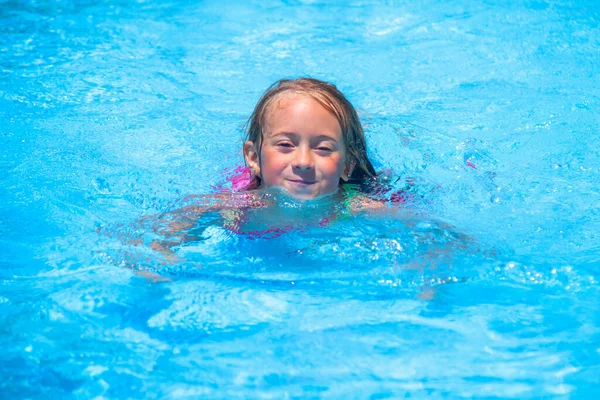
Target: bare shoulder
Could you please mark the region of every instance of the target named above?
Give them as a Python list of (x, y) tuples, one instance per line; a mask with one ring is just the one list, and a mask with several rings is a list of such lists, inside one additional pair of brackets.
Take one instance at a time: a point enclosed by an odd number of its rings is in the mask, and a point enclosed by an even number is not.
[(413, 210), (396, 203), (373, 198), (363, 194), (357, 194), (350, 199), (348, 207), (351, 212), (357, 214), (362, 213), (366, 213), (377, 216), (391, 217), (397, 219), (408, 220), (418, 218), (419, 214)]
[(374, 211), (388, 209), (389, 205), (385, 202), (375, 199), (369, 197), (362, 194), (358, 194), (353, 196), (350, 200), (348, 205), (350, 210), (357, 213), (367, 211)]

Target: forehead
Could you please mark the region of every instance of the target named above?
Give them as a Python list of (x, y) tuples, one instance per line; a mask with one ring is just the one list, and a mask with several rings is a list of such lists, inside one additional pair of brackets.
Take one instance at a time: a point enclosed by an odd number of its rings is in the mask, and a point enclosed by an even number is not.
[(334, 112), (321, 101), (310, 95), (302, 93), (281, 93), (274, 98), (266, 105), (263, 119), (264, 131), (268, 131), (285, 126), (293, 126), (297, 128), (313, 129), (322, 129), (334, 131), (341, 133), (342, 130), (339, 121)]
[(268, 117), (275, 112), (282, 108), (284, 108), (295, 102), (300, 101), (306, 99), (311, 99), (316, 101), (313, 97), (308, 94), (299, 92), (283, 92), (277, 94), (270, 99), (267, 103), (265, 107), (265, 117)]

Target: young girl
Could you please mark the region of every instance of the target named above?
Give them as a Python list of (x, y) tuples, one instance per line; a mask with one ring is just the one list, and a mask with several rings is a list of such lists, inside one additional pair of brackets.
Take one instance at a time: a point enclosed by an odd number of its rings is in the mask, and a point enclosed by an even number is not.
[[(158, 216), (142, 220), (141, 232), (149, 233), (150, 248), (161, 253), (167, 263), (182, 261), (171, 249), (184, 243), (201, 239), (203, 230), (199, 223), (201, 214), (205, 223), (222, 225), (232, 231), (252, 238), (263, 237), (270, 238), (295, 230), (329, 225), (335, 221), (367, 211), (381, 213), (389, 217), (402, 220), (402, 224), (414, 234), (407, 245), (417, 248), (423, 243), (423, 252), (416, 251), (414, 260), (403, 262), (403, 268), (421, 268), (451, 262), (455, 250), (466, 249), (471, 238), (455, 232), (445, 223), (425, 220), (407, 207), (396, 207), (407, 199), (402, 192), (389, 195), (387, 186), (381, 183), (368, 156), (365, 136), (355, 109), (333, 84), (310, 78), (302, 78), (294, 80), (282, 80), (269, 87), (257, 104), (247, 124), (247, 136), (242, 151), (248, 168), (232, 180), (232, 191), (209, 195), (191, 196), (184, 200), (190, 204)], [(141, 269), (138, 273), (154, 281), (168, 279)], [(425, 289), (422, 296), (430, 298), (432, 292)]]
[[(223, 216), (226, 226), (233, 230), (259, 235), (282, 233), (289, 226), (277, 212), (275, 205), (282, 198), (303, 203), (304, 207), (311, 208), (311, 212), (305, 213), (301, 217), (323, 226), (341, 215), (385, 207), (384, 203), (363, 195), (376, 184), (376, 173), (367, 153), (367, 146), (363, 129), (355, 109), (339, 90), (332, 84), (312, 78), (301, 78), (293, 80), (280, 80), (267, 89), (258, 102), (247, 124), (247, 137), (242, 149), (248, 168), (245, 181), (237, 191), (206, 196), (194, 196), (187, 199), (192, 204), (164, 214), (154, 221), (153, 231), (161, 235), (163, 239), (152, 241), (151, 247), (168, 255), (169, 248), (194, 239), (186, 233), (197, 223), (200, 214), (217, 210)], [(243, 230), (243, 226), (250, 223), (251, 210), (266, 209), (258, 219), (271, 221), (273, 226), (258, 231)], [(243, 177), (237, 177), (238, 186)], [(319, 211), (313, 208), (321, 204)]]

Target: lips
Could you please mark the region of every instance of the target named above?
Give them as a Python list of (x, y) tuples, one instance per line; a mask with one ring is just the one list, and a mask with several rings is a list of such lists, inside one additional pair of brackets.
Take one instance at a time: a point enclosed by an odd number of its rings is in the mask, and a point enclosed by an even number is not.
[(288, 179), (288, 181), (298, 185), (303, 185), (307, 186), (312, 185), (316, 183), (316, 181), (307, 180), (299, 179)]

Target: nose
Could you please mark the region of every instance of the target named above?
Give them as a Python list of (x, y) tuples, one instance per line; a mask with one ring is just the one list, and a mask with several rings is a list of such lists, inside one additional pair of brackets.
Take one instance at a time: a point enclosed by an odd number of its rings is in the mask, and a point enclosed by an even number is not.
[(312, 158), (312, 154), (310, 148), (302, 146), (297, 149), (293, 164), (294, 168), (301, 170), (309, 170), (314, 168), (314, 163)]

